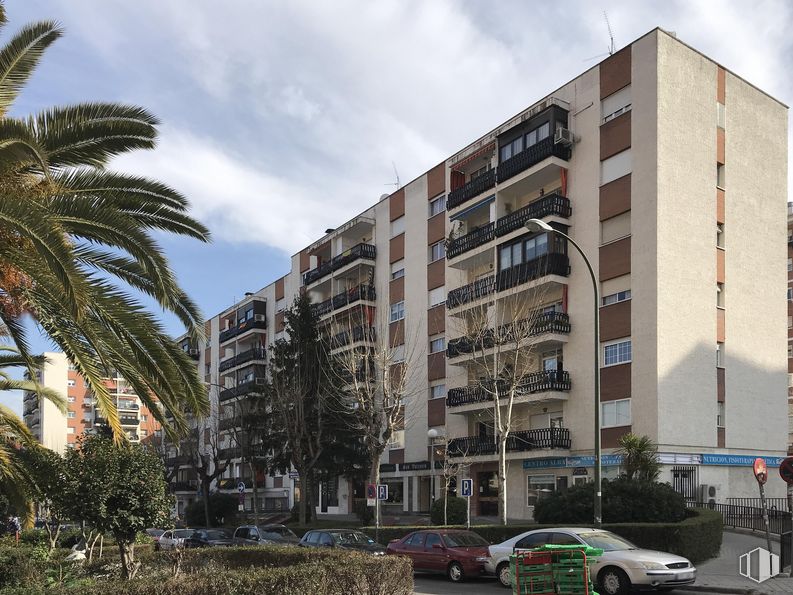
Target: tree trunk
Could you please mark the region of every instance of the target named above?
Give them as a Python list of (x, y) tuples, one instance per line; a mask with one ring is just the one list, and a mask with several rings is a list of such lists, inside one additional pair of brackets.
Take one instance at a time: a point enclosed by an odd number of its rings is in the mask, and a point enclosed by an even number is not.
[(306, 500), (307, 494), (306, 490), (307, 478), (303, 469), (295, 467), (297, 468), (300, 486), (300, 498), (298, 503), (299, 525), (302, 527), (306, 526)]
[(124, 538), (115, 537), (118, 543), (122, 566), (122, 574), (125, 579), (130, 580), (134, 579), (140, 567), (140, 562), (135, 562), (134, 557), (134, 542), (129, 541)]
[(209, 501), (209, 479), (205, 477), (201, 479), (202, 483), (202, 497), (204, 502), (205, 522), (205, 526), (208, 528), (212, 526), (210, 522)]
[[(378, 454), (372, 461), (371, 476), (376, 490), (375, 494), (376, 498), (380, 495), (377, 492), (380, 479), (380, 467), (379, 463), (381, 454)], [(378, 498), (375, 501), (375, 517), (376, 537), (375, 541), (379, 543), (380, 533), (380, 529), (382, 521), (381, 506)]]
[(500, 434), (498, 436), (498, 476), (499, 484), (498, 488), (499, 504), (499, 520), (502, 525), (507, 525), (507, 474), (506, 451), (507, 437)]
[(258, 507), (257, 475), (255, 467), (252, 459), (249, 463), (249, 467), (251, 472), (252, 478), (253, 502), (253, 524), (259, 526)]
[(315, 475), (313, 468), (307, 472), (306, 489), (306, 511), (309, 522), (315, 518), (316, 512), (315, 496), (314, 492), (315, 480)]
[(444, 498), (444, 525), (447, 526), (448, 524), (448, 517), (447, 513), (448, 505), (448, 480), (445, 481)]

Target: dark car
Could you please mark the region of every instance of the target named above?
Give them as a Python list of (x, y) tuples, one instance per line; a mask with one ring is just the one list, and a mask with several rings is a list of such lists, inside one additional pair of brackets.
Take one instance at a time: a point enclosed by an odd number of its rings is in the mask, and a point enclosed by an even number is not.
[(280, 524), (273, 524), (269, 525), (262, 525), (258, 526), (259, 531), (261, 536), (266, 539), (281, 543), (296, 545), (298, 544), (300, 540), (296, 534), (290, 529), (284, 525)]
[(488, 542), (474, 532), (457, 530), (422, 530), (408, 534), (404, 538), (391, 541), (387, 548), (387, 554), (408, 556), (412, 559), (414, 571), (444, 573), (452, 582), (459, 582), (465, 579), (482, 575), (485, 570), (485, 562), (489, 559)]
[(233, 539), (230, 532), (224, 529), (200, 529), (193, 532), (192, 535), (184, 540), (184, 548), (229, 547), (233, 545)]
[(376, 542), (361, 531), (349, 529), (328, 529), (326, 530), (316, 530), (308, 531), (299, 542), (300, 547), (318, 547), (339, 548), (359, 551), (376, 555), (382, 555), (386, 554), (384, 546)]
[(275, 545), (278, 544), (284, 544), (271, 532), (264, 531), (264, 527), (258, 527), (254, 525), (247, 525), (236, 528), (233, 537), (233, 544), (237, 546)]

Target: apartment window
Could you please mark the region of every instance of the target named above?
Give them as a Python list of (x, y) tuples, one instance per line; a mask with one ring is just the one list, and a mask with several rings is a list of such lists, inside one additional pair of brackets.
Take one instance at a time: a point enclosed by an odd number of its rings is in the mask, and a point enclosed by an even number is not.
[(608, 295), (602, 297), (602, 305), (607, 306), (613, 304), (631, 299), (631, 289), (626, 290), (622, 291)]
[(71, 419), (75, 418), (75, 412), (71, 411), (68, 411), (67, 414), (67, 418)]
[(721, 428), (725, 427), (725, 408), (723, 402), (717, 402), (717, 427)]
[(601, 101), (601, 107), (602, 123), (606, 123), (624, 113), (631, 110), (632, 99), (631, 86), (629, 85), (610, 95)]
[(793, 374), (788, 374), (788, 386), (789, 388), (793, 387)]
[(442, 336), (438, 337), (432, 338), (430, 340), (430, 353), (436, 353), (445, 351), (445, 338)]
[(391, 357), (390, 359), (392, 364), (401, 363), (405, 361), (405, 344), (394, 346), (391, 352)]
[(500, 247), (499, 252), (499, 270), (505, 270), (540, 257), (548, 253), (548, 238), (547, 234), (541, 234), (525, 240), (521, 240), (513, 244)]
[(68, 379), (67, 382), (67, 386), (72, 387), (74, 387), (76, 384), (76, 380), (72, 379)]
[(145, 437), (148, 436), (148, 431), (144, 429), (143, 428), (140, 432), (141, 437)]
[(631, 173), (632, 169), (632, 157), (631, 150), (627, 149), (601, 162), (601, 184), (605, 184)]
[(793, 258), (788, 258), (787, 261), (787, 271), (789, 272), (793, 271)]
[(725, 247), (724, 224), (717, 224), (717, 229), (716, 244), (718, 248), (723, 248)]
[(442, 398), (446, 398), (446, 384), (439, 384), (430, 387), (429, 392), (430, 390), (430, 399)]
[(69, 396), (68, 395), (67, 400), (70, 403), (74, 403), (75, 401), (75, 397), (73, 396)]
[(793, 288), (788, 288), (787, 291), (787, 300), (789, 301), (793, 301)]
[(519, 153), (523, 150), (523, 137), (521, 136), (500, 148), (500, 160), (501, 162), (505, 161), (510, 158)]
[(606, 344), (603, 347), (603, 365), (608, 366), (631, 362), (632, 360), (632, 344), (630, 339), (626, 340), (622, 340)]
[(725, 168), (724, 164), (717, 164), (717, 187), (724, 189), (725, 185)]
[(428, 294), (428, 304), (430, 308), (443, 304), (446, 300), (445, 286), (440, 286), (440, 287), (430, 290)]
[(489, 163), (484, 166), (470, 173), (469, 177), (469, 181), (473, 180), (488, 172), (491, 168)]
[(546, 138), (550, 135), (550, 123), (546, 122), (537, 128), (533, 130), (526, 134), (525, 139), (525, 147), (528, 148), (533, 145)]
[(788, 329), (793, 328), (793, 316), (788, 316)]
[(404, 319), (405, 315), (405, 309), (404, 300), (390, 305), (390, 321), (391, 323), (399, 321)]
[(429, 249), (429, 262), (434, 262), (443, 259), (445, 256), (445, 241), (440, 241), (436, 243), (431, 245)]
[(631, 425), (631, 399), (621, 399), (619, 400), (609, 401), (601, 404), (601, 425), (603, 428), (614, 427), (618, 427)]
[(145, 414), (141, 414), (140, 417), (141, 422), (147, 422), (148, 420), (148, 416)]
[(717, 307), (721, 308), (725, 308), (725, 302), (724, 283), (717, 283)]
[(601, 243), (605, 244), (631, 235), (631, 210), (627, 212), (608, 219), (601, 222)]
[(724, 342), (718, 342), (716, 348), (716, 363), (717, 367), (724, 367), (724, 356), (725, 358), (724, 349)]
[(726, 106), (718, 101), (717, 104), (717, 125), (719, 128), (726, 129)]
[(286, 299), (284, 298), (280, 298), (282, 299), (276, 301), (275, 304), (275, 308), (276, 312), (281, 312), (285, 310), (286, 308)]
[(401, 259), (391, 264), (391, 280), (395, 280), (404, 277), (405, 273), (404, 266), (404, 259)]
[(788, 344), (787, 348), (788, 358), (793, 358), (793, 345), (789, 344)]
[(403, 216), (396, 219), (391, 222), (390, 233), (390, 237), (393, 238), (405, 232), (405, 217)]
[(429, 204), (429, 217), (432, 217), (445, 211), (446, 209), (446, 198), (445, 194), (431, 200)]
[(67, 434), (71, 435), (75, 433), (75, 428), (73, 427), (67, 427)]

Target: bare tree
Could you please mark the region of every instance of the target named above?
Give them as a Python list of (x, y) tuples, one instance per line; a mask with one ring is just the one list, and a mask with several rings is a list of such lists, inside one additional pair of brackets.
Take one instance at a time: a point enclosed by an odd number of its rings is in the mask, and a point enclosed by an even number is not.
[(432, 446), (435, 450), (434, 460), (441, 462), (441, 477), (443, 492), (443, 511), (444, 525), (448, 525), (448, 499), (451, 488), (452, 482), (456, 482), (462, 476), (467, 476), (469, 470), (472, 463), (466, 451), (457, 451), (457, 456), (453, 459), (447, 456), (449, 441), (447, 437), (443, 441)]
[[(561, 289), (549, 290), (549, 283), (530, 288), (517, 284), (515, 288), (501, 293), (500, 298), (465, 310), (455, 317), (461, 329), (459, 338), (449, 343), (450, 351), (466, 355), (464, 362), (468, 370), (468, 385), (464, 396), (471, 402), (492, 400), (492, 406), (485, 414), (485, 424), (492, 432), (492, 438), (498, 458), (498, 510), (501, 523), (507, 525), (507, 481), (508, 471), (507, 452), (519, 441), (529, 440), (528, 435), (515, 434), (518, 427), (526, 423), (526, 415), (520, 416), (516, 405), (531, 400), (522, 398), (564, 382), (566, 377), (562, 365), (561, 350), (544, 358), (538, 347), (538, 337), (549, 331), (565, 332), (566, 314), (561, 313)], [(450, 454), (453, 458), (463, 456), (458, 445), (452, 444)]]
[(221, 444), (218, 414), (217, 410), (213, 405), (213, 410), (207, 417), (197, 420), (195, 426), (181, 442), (179, 448), (194, 470), (199, 481), (204, 505), (206, 527), (211, 527), (209, 508), (210, 489), (212, 482), (223, 474), (234, 457), (234, 448), (225, 447)]

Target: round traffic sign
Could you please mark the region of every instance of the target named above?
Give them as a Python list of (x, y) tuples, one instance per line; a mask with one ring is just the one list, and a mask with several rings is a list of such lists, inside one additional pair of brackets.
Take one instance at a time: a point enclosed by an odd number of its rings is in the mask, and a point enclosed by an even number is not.
[(244, 493), (246, 489), (246, 485), (243, 481), (239, 482), (237, 486), (238, 492), (243, 493)]
[(786, 457), (780, 464), (779, 468), (779, 472), (781, 477), (785, 482), (789, 484), (793, 484), (793, 457)]
[(755, 459), (753, 466), (754, 474), (759, 484), (765, 484), (767, 480), (767, 467), (766, 463), (764, 459), (759, 457)]

